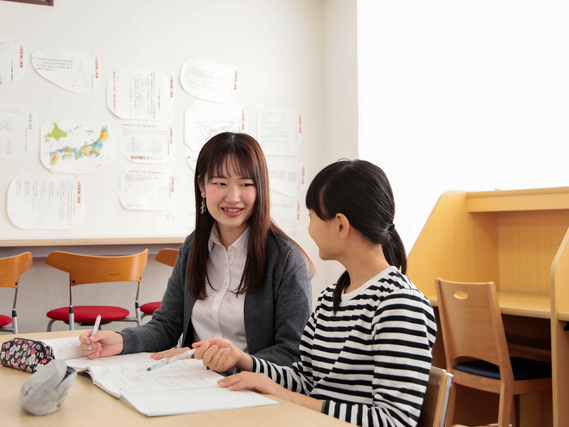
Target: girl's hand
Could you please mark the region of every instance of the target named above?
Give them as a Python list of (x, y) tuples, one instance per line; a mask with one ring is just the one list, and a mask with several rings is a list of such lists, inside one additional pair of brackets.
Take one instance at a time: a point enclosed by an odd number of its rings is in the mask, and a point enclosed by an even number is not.
[(219, 380), (218, 383), (221, 387), (227, 388), (232, 391), (244, 389), (256, 391), (262, 393), (268, 394), (285, 399), (287, 395), (291, 392), (276, 383), (264, 374), (248, 372), (242, 372), (237, 374), (229, 376)]
[(252, 361), (249, 355), (238, 348), (225, 338), (214, 337), (209, 339), (200, 341), (191, 345), (198, 350), (194, 355), (197, 360), (202, 360), (204, 365), (210, 369), (219, 372), (223, 372), (234, 367), (237, 367), (242, 370), (250, 371), (252, 367)]
[(170, 358), (179, 354), (181, 354), (189, 350), (189, 346), (184, 348), (175, 348), (155, 353), (150, 356), (152, 359), (159, 360), (166, 358)]
[(320, 412), (322, 412), (323, 402), (314, 398), (295, 392), (289, 390), (276, 383), (264, 374), (248, 372), (243, 372), (220, 379), (217, 383), (222, 387), (227, 388), (232, 391), (244, 389), (251, 390), (271, 395), (279, 398), (305, 407)]

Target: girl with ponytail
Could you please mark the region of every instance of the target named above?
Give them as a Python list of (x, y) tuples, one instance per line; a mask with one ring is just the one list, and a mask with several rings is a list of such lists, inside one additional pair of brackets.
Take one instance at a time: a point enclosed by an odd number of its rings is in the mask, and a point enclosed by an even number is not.
[(219, 384), (232, 390), (252, 389), (282, 398), (360, 426), (415, 426), (419, 417), (431, 365), (432, 351), (436, 333), (436, 324), (432, 308), (428, 300), (405, 275), (406, 257), (404, 246), (394, 225), (395, 205), (392, 190), (386, 175), (379, 167), (362, 160), (342, 160), (327, 166), (313, 180), (307, 192), (306, 204), (310, 212), (309, 233), (319, 248), (319, 255), (323, 260), (338, 260), (346, 269), (337, 282), (323, 291), (303, 333), (300, 345), (300, 360), (290, 368), (283, 367), (241, 351), (227, 340), (214, 338), (195, 343), (196, 357), (217, 370), (225, 370), (236, 365), (243, 372), (223, 379)]

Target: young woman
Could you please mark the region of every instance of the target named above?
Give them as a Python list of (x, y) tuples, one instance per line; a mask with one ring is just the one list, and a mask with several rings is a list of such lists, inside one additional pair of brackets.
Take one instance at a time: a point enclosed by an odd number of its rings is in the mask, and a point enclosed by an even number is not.
[(196, 229), (182, 245), (160, 307), (149, 322), (141, 326), (125, 329), (119, 333), (102, 331), (92, 336), (88, 330), (80, 336), (82, 352), (92, 358), (102, 357), (123, 353), (149, 351), (160, 352), (152, 356), (158, 359), (183, 352), (186, 348), (172, 350), (182, 333), (185, 347), (201, 339), (213, 336), (225, 337), (234, 342), (240, 350), (279, 364), (288, 366), (299, 359), (299, 345), (302, 332), (311, 312), (311, 281), (308, 267), (310, 263), (301, 249), (270, 219), (269, 184), (267, 164), (261, 148), (255, 139), (245, 134), (222, 133), (210, 139), (201, 150), (197, 162), (195, 175)]
[(285, 367), (244, 353), (226, 339), (214, 338), (195, 343), (196, 357), (215, 370), (225, 370), (235, 365), (244, 372), (224, 378), (219, 384), (232, 390), (251, 389), (279, 397), (361, 426), (415, 426), (419, 417), (430, 369), (436, 326), (433, 312), (428, 300), (405, 275), (406, 257), (403, 244), (393, 224), (395, 208), (391, 187), (383, 171), (368, 161), (338, 161), (325, 168), (315, 178), (307, 191), (306, 204), (310, 211), (309, 233), (318, 246), (321, 259), (340, 261), (346, 269), (337, 282), (323, 291), (304, 331), (300, 345), (301, 359), (291, 367)]

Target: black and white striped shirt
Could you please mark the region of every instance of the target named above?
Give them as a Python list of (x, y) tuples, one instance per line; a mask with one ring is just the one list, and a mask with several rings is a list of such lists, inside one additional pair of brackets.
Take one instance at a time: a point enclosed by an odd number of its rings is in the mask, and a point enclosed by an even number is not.
[(253, 372), (264, 373), (283, 387), (323, 401), (323, 413), (360, 426), (415, 426), (419, 417), (431, 365), (431, 351), (435, 340), (436, 324), (432, 308), (428, 300), (411, 281), (394, 267), (390, 267), (354, 291), (343, 295), (339, 310), (333, 314), (333, 295), (335, 284), (325, 289), (319, 297), (317, 306), (304, 330), (300, 346), (301, 359), (291, 367), (281, 367), (253, 356)]

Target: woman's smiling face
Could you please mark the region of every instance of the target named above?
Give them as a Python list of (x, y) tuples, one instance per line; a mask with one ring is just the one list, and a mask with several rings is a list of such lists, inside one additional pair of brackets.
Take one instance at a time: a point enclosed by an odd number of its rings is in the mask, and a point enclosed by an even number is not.
[(249, 225), (249, 221), (253, 212), (257, 195), (257, 191), (254, 180), (250, 177), (240, 175), (232, 164), (231, 159), (224, 166), (218, 173), (205, 177), (203, 186), (199, 185), (202, 195), (206, 200), (207, 209), (212, 216), (216, 220), (223, 241), (234, 240), (231, 236), (237, 236), (235, 240), (246, 230)]

